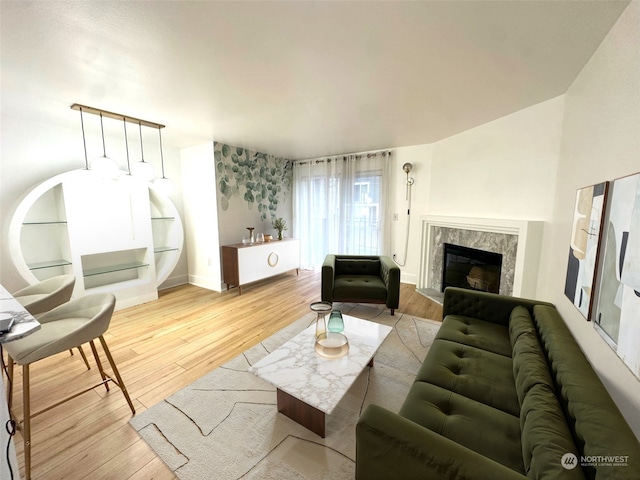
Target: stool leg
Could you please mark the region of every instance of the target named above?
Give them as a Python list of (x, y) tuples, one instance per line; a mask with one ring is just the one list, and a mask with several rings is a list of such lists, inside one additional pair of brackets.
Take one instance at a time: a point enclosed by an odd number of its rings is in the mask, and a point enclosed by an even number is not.
[(107, 377), (105, 373), (97, 351), (93, 340), (89, 341), (95, 359), (102, 379), (104, 383), (105, 387), (107, 391), (110, 391), (109, 386), (107, 381), (106, 383)]
[(80, 345), (77, 347), (86, 366), (89, 371), (91, 367), (90, 366), (87, 358), (81, 345)]
[(118, 370), (108, 347), (107, 344), (102, 335), (101, 334), (99, 338), (108, 360), (118, 382), (118, 385), (122, 391), (124, 396), (128, 403), (133, 414), (135, 415), (135, 409)]
[(12, 358), (8, 354), (8, 363), (7, 367), (8, 367), (7, 371), (8, 375), (7, 398), (7, 402), (9, 414), (11, 415), (12, 404), (13, 396), (14, 369), (14, 362)]
[(30, 381), (29, 364), (25, 364), (23, 367), (23, 411), (24, 409), (23, 418), (24, 455), (25, 463), (25, 479), (30, 480), (31, 476), (31, 441), (30, 418)]

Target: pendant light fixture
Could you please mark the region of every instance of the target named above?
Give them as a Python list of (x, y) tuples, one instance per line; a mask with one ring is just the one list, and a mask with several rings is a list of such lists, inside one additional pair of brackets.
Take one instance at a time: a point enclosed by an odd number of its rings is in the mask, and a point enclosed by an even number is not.
[(81, 125), (83, 141), (84, 150), (85, 164), (85, 170), (89, 170), (88, 158), (87, 151), (85, 134), (83, 118), (83, 111), (81, 106), (79, 109), (80, 113)]
[(173, 192), (173, 182), (165, 176), (164, 165), (163, 151), (162, 142), (161, 129), (158, 127), (159, 137), (160, 153), (161, 159), (162, 177), (157, 179), (153, 182), (155, 187), (162, 193), (168, 195)]
[(144, 160), (143, 140), (142, 135), (142, 126), (140, 121), (138, 122), (140, 135), (141, 155), (141, 161), (135, 163), (132, 167), (132, 175), (149, 182), (153, 180), (154, 176), (154, 170), (152, 165)]
[(129, 154), (128, 145), (128, 141), (126, 123), (126, 118), (123, 117), (124, 136), (125, 140), (126, 155), (127, 163), (127, 173), (130, 177), (131, 175), (131, 167)]
[(119, 171), (118, 167), (113, 159), (107, 157), (106, 152), (106, 147), (104, 135), (103, 120), (103, 116), (100, 112), (100, 120), (101, 132), (103, 148), (103, 156), (93, 159), (91, 163), (91, 169), (97, 173), (107, 177), (113, 177), (117, 176)]
[[(84, 105), (72, 104), (71, 109), (80, 110), (85, 158), (85, 164), (86, 168), (111, 178), (117, 177), (124, 174), (118, 167), (115, 161), (106, 156), (106, 147), (104, 133), (103, 116), (123, 122), (128, 177), (149, 182), (155, 177), (153, 165), (145, 161), (142, 131), (142, 126), (158, 129), (159, 133), (162, 176), (156, 183), (159, 190), (169, 193), (173, 187), (171, 181), (165, 177), (161, 130), (165, 126), (161, 124)], [(100, 120), (103, 155), (93, 160), (89, 163), (88, 159), (83, 116), (84, 112), (101, 116)], [(134, 123), (139, 126), (141, 157), (140, 162), (131, 163), (128, 142), (127, 122)]]

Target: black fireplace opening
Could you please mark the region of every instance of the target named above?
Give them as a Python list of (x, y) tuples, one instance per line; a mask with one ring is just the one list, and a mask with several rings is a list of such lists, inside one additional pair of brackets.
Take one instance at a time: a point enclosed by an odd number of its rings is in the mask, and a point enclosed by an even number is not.
[(444, 243), (444, 257), (442, 279), (442, 292), (447, 286), (457, 287), (494, 293), (499, 293), (502, 259), (502, 254), (446, 243)]

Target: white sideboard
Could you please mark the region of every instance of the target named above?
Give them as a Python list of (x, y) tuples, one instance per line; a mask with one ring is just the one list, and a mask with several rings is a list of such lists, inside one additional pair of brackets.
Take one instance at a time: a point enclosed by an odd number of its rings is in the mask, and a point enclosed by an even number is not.
[(268, 242), (247, 245), (241, 244), (222, 246), (223, 280), (227, 285), (227, 290), (233, 286), (238, 286), (240, 295), (242, 291), (242, 286), (246, 284), (290, 271), (295, 269), (297, 273), (300, 266), (300, 244), (298, 239), (285, 238), (281, 240), (275, 240)]

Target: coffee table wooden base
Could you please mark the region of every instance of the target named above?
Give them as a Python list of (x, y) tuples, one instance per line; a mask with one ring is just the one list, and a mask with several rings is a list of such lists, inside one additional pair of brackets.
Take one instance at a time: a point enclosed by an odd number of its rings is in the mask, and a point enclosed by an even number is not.
[(312, 324), (266, 356), (249, 367), (248, 371), (275, 387), (278, 411), (321, 437), (325, 437), (326, 425), (326, 416), (332, 413), (364, 370), (374, 365), (373, 358), (377, 351), (389, 334), (393, 331), (392, 327), (343, 314), (344, 329), (350, 348), (339, 361), (321, 357), (313, 347), (316, 339), (316, 325)]
[(278, 411), (308, 429), (317, 434), (323, 438), (325, 437), (325, 413), (288, 394), (277, 388), (277, 403)]

